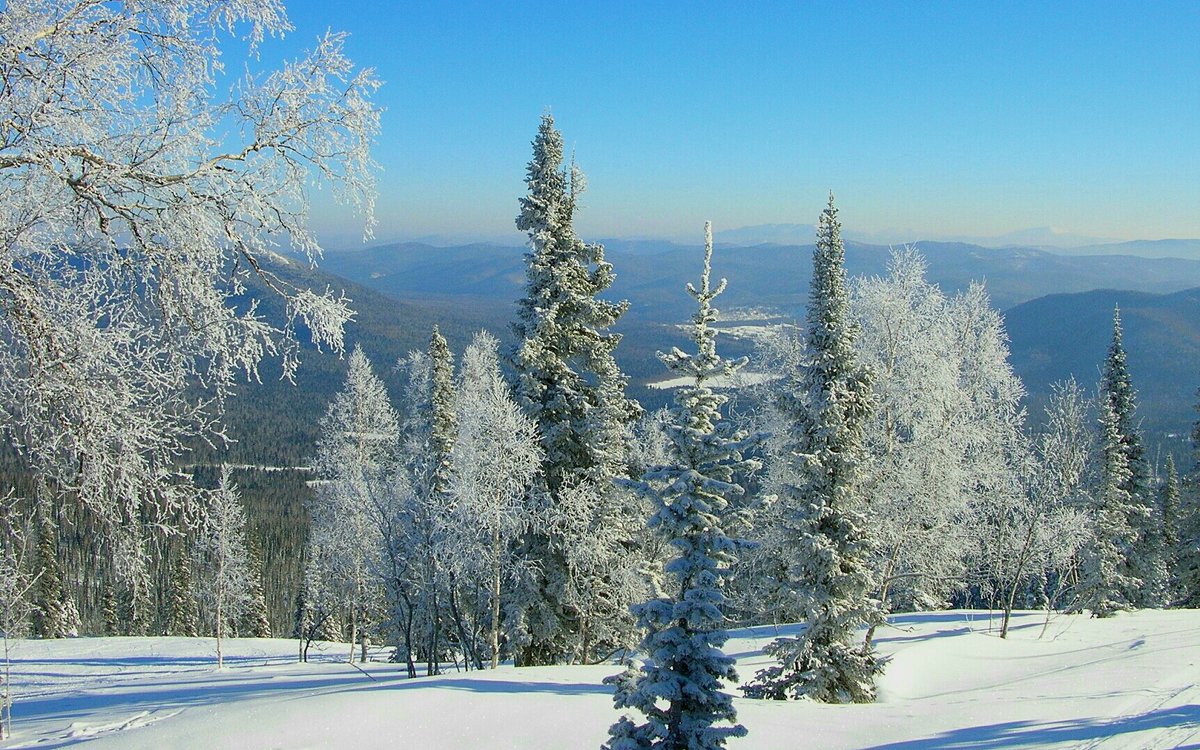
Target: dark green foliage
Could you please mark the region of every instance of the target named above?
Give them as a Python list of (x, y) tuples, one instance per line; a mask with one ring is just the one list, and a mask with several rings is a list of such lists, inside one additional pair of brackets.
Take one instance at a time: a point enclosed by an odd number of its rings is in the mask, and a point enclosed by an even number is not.
[(807, 697), (824, 702), (868, 702), (874, 700), (874, 680), (883, 665), (868, 643), (857, 642), (857, 628), (882, 623), (879, 604), (868, 595), (875, 588), (869, 564), (869, 538), (862, 513), (860, 466), (867, 459), (863, 432), (873, 404), (869, 374), (857, 362), (853, 344), (858, 331), (850, 317), (839, 223), (832, 196), (819, 224), (801, 365), (789, 375), (778, 403), (784, 434), (778, 475), (781, 511), (775, 539), (780, 548), (787, 611), (799, 613), (806, 625), (797, 638), (779, 638), (765, 649), (781, 663), (760, 671), (744, 691), (748, 697), (778, 699)]
[(165, 630), (165, 635), (193, 637), (198, 636), (197, 619), (197, 607), (192, 582), (191, 559), (185, 550), (180, 550), (176, 557), (169, 595), (169, 605)]
[(48, 507), (49, 498), (44, 496), (37, 517), (37, 570), (33, 593), (33, 634), (40, 638), (62, 638), (69, 634), (67, 616), (64, 607), (64, 593), (58, 559), (58, 545), (57, 530)]
[[(578, 196), (582, 189), (581, 174), (563, 163), (563, 140), (550, 115), (542, 117), (525, 178), (528, 189), (515, 224), (529, 236), (524, 297), (518, 301), (518, 319), (513, 328), (518, 341), (511, 363), (515, 372), (517, 401), (538, 427), (545, 456), (538, 492), (551, 515), (564, 505), (560, 494), (583, 483), (592, 483), (608, 505), (598, 515), (608, 523), (622, 524), (625, 514), (610, 490), (610, 481), (624, 472), (624, 428), (639, 414), (639, 407), (624, 396), (627, 380), (612, 356), (621, 336), (608, 330), (627, 309), (627, 303), (615, 303), (600, 298), (616, 278), (601, 245), (582, 242), (571, 225)], [(515, 637), (520, 643), (517, 663), (530, 665), (558, 663), (577, 648), (576, 639), (587, 626), (580, 612), (564, 606), (571, 566), (565, 550), (575, 543), (549, 531), (534, 529), (521, 542), (519, 553), (527, 564), (528, 574), (520, 587)]]
[[(1122, 550), (1123, 559), (1120, 574), (1127, 587), (1123, 597), (1134, 606), (1162, 606), (1166, 592), (1166, 574), (1163, 557), (1164, 552), (1160, 521), (1149, 486), (1149, 471), (1136, 414), (1137, 397), (1128, 368), (1119, 309), (1114, 308), (1112, 339), (1102, 371), (1100, 386), (1101, 396), (1111, 422), (1103, 425), (1117, 442), (1112, 448), (1121, 452), (1124, 465), (1121, 469), (1110, 465), (1115, 456), (1105, 455), (1106, 482), (1116, 470), (1123, 476), (1120, 487), (1121, 498), (1112, 497), (1111, 502), (1122, 504), (1133, 536), (1126, 548)], [(1106, 485), (1103, 492), (1112, 492)]]

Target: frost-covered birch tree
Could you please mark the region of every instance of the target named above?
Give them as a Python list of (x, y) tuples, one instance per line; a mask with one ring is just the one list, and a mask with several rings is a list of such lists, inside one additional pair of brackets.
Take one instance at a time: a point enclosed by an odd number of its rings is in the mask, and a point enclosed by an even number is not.
[(699, 305), (689, 327), (696, 354), (677, 349), (658, 355), (673, 375), (686, 377), (690, 382), (676, 391), (666, 430), (670, 440), (668, 463), (647, 468), (640, 489), (652, 498), (656, 510), (648, 525), (675, 550), (663, 570), (665, 587), (655, 598), (632, 607), (644, 636), (640, 648), (647, 658), (643, 665), (604, 681), (615, 686), (615, 708), (635, 710), (646, 719), (640, 725), (624, 715), (610, 730), (609, 750), (717, 750), (730, 738), (746, 735), (745, 727), (737, 723), (732, 697), (720, 688), (738, 681), (733, 659), (720, 651), (727, 638), (723, 585), (743, 543), (736, 538), (737, 508), (745, 491), (739, 480), (759, 465), (742, 455), (755, 441), (736, 431), (720, 412), (728, 397), (711, 390), (710, 379), (731, 376), (747, 362), (723, 360), (716, 351), (716, 310), (711, 303), (726, 287), (723, 279), (715, 288), (710, 285), (712, 246), (711, 224), (707, 223), (704, 263), (699, 288), (689, 283), (686, 289)]
[(322, 420), (314, 468), (322, 479), (313, 502), (310, 534), (322, 551), (326, 584), (336, 592), (350, 626), (351, 660), (358, 637), (366, 638), (366, 627), (375, 594), (373, 571), (377, 566), (376, 558), (382, 547), (377, 509), (390, 490), (399, 436), (399, 422), (382, 381), (375, 375), (365, 354), (356, 346), (350, 357), (345, 384), (330, 403)]
[(806, 624), (798, 636), (779, 638), (765, 649), (780, 663), (760, 671), (744, 691), (750, 697), (780, 699), (807, 697), (824, 702), (868, 702), (874, 699), (876, 676), (883, 667), (870, 645), (857, 640), (857, 629), (882, 622), (878, 601), (870, 597), (875, 585), (870, 565), (870, 539), (861, 487), (863, 463), (867, 458), (863, 435), (874, 404), (869, 372), (858, 363), (854, 347), (858, 329), (850, 314), (839, 220), (832, 195), (818, 225), (801, 362), (796, 370), (788, 374), (776, 407), (780, 410), (782, 454), (774, 457), (773, 477), (780, 507), (771, 537), (764, 541), (780, 549), (783, 605)]
[(249, 601), (250, 571), (245, 537), (246, 529), (246, 516), (237, 487), (231, 479), (228, 467), (222, 467), (218, 486), (209, 493), (209, 497), (196, 547), (196, 554), (203, 572), (199, 595), (206, 605), (216, 643), (217, 667), (223, 667), (223, 654), (222, 643), (231, 625), (235, 625)]
[[(124, 2), (13, 0), (0, 8), (0, 341), (0, 425), (38, 471), (50, 476), (112, 528), (137, 523), (143, 510), (163, 524), (194, 495), (170, 468), (186, 441), (198, 436), (217, 439), (221, 399), (266, 356), (282, 355), (285, 374), (297, 366), (296, 331), (303, 327), (318, 344), (339, 350), (349, 309), (341, 296), (295, 288), (272, 274), (265, 263), (274, 248), (293, 248), (313, 259), (321, 252), (308, 221), (309, 192), (324, 184), (366, 213), (369, 228), (373, 209), (373, 167), (368, 150), (380, 119), (370, 97), (379, 83), (369, 70), (356, 70), (344, 54), (342, 34), (326, 34), (301, 58), (268, 72), (259, 60), (260, 41), (291, 29), (280, 0), (221, 0)], [(288, 322), (279, 330), (262, 319), (255, 304), (236, 304), (250, 274), (259, 277), (285, 301)], [(245, 75), (226, 74), (222, 53), (231, 43), (247, 50)], [(198, 377), (205, 390), (188, 390)]]
[[(983, 499), (976, 515), (982, 521), (984, 545), (992, 545), (980, 552), (987, 586), (993, 590), (1003, 614), (999, 635), (1004, 639), (1008, 634), (1012, 611), (1021, 603), (1018, 597), (1022, 592), (1036, 591), (1041, 605), (1050, 611), (1066, 588), (1079, 550), (1086, 544), (1093, 529), (1086, 509), (1090, 501), (1087, 493), (1088, 461), (1092, 453), (1092, 437), (1087, 423), (1088, 401), (1074, 380), (1053, 384), (1043, 432), (1030, 446), (1019, 440), (1008, 452), (1019, 460), (1018, 469), (1019, 490)], [(1016, 452), (1029, 450), (1028, 457)]]
[[(528, 233), (525, 297), (518, 301), (519, 318), (513, 327), (519, 341), (511, 362), (516, 372), (517, 401), (536, 424), (544, 452), (540, 486), (534, 492), (549, 514), (561, 514), (564, 488), (585, 488), (596, 494), (594, 505), (610, 529), (632, 541), (638, 525), (636, 505), (614, 487), (612, 480), (625, 475), (626, 427), (635, 419), (640, 409), (623, 395), (627, 380), (612, 356), (621, 336), (608, 331), (628, 306), (599, 298), (615, 278), (601, 245), (585, 243), (577, 237), (572, 224), (578, 198), (584, 186), (581, 172), (563, 164), (563, 139), (549, 114), (542, 117), (525, 178), (529, 191), (522, 201), (516, 227)], [(571, 522), (544, 529), (530, 529), (519, 548), (528, 572), (513, 608), (520, 644), (517, 662), (529, 665), (557, 663), (578, 652), (588, 616), (566, 602), (571, 563), (567, 556), (580, 545), (562, 533), (590, 526), (567, 518)], [(618, 603), (613, 611), (626, 611), (628, 601)], [(609, 571), (623, 566), (604, 565)]]
[(970, 395), (963, 386), (964, 356), (971, 356), (975, 350), (959, 345), (953, 302), (925, 278), (926, 262), (914, 248), (892, 253), (887, 276), (858, 279), (852, 288), (852, 313), (861, 330), (855, 344), (861, 362), (870, 368), (876, 407), (865, 427), (865, 446), (871, 458), (862, 478), (868, 505), (879, 598), (887, 607), (903, 609), (938, 607), (944, 603), (946, 595), (965, 580), (967, 559), (973, 537), (970, 526), (971, 497), (966, 490), (971, 472), (971, 439), (977, 431)]
[(514, 401), (500, 370), (496, 338), (485, 332), (479, 332), (464, 353), (457, 392), (457, 438), (454, 447), (450, 488), (457, 503), (458, 553), (455, 562), (460, 580), (484, 583), (488, 604), (488, 636), (492, 669), (499, 666), (503, 584), (513, 579), (511, 545), (532, 520), (526, 502), (530, 485), (540, 465), (541, 449), (535, 426)]
[(4, 650), (0, 657), (0, 740), (8, 739), (12, 731), (12, 706), (14, 698), (11, 681), (11, 640), (26, 635), (33, 606), (29, 593), (37, 581), (28, 572), (30, 556), (28, 520), (19, 509), (19, 500), (10, 492), (0, 498), (0, 646)]

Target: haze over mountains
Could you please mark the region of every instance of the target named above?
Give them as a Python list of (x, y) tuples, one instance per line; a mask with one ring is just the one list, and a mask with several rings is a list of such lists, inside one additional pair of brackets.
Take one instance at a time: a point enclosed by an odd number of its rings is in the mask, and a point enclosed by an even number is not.
[[(1200, 259), (1125, 255), (1085, 255), (1027, 247), (988, 248), (964, 243), (917, 242), (928, 263), (928, 278), (951, 294), (977, 280), (985, 283), (994, 305), (1006, 314), (1014, 367), (1029, 388), (1031, 412), (1035, 418), (1051, 382), (1072, 376), (1087, 387), (1093, 385), (1110, 339), (1113, 305), (1121, 305), (1131, 370), (1139, 391), (1147, 429), (1160, 434), (1185, 434), (1195, 415), (1191, 407), (1200, 378)], [(472, 309), (496, 335), (506, 336), (524, 283), (524, 247), (488, 244), (442, 247), (400, 242), (359, 251), (328, 253), (320, 268), (418, 308), (436, 304), (445, 316)], [(608, 240), (604, 244), (617, 276), (609, 297), (630, 300), (630, 309), (617, 328), (626, 336), (616, 354), (637, 387), (663, 374), (653, 352), (680, 342), (675, 326), (692, 313), (692, 303), (683, 286), (698, 275), (702, 248), (661, 241)], [(811, 245), (766, 244), (749, 247), (718, 245), (713, 260), (714, 274), (730, 281), (720, 307), (727, 312), (754, 307), (790, 319), (802, 318), (811, 267)], [(891, 250), (886, 246), (847, 241), (846, 267), (850, 276), (885, 274)], [(1200, 245), (1197, 241), (1121, 243), (1166, 252)], [(721, 345), (736, 355), (748, 351), (750, 343), (723, 337)]]

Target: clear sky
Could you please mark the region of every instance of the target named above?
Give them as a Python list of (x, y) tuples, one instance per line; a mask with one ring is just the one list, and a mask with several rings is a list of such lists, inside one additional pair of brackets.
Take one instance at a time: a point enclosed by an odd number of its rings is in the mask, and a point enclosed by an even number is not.
[[(588, 177), (589, 188), (576, 224), (584, 238), (700, 235), (704, 218), (721, 228), (770, 223), (813, 223), (829, 190), (834, 190), (847, 228), (897, 234), (895, 240), (954, 235), (988, 236), (1036, 226), (1109, 239), (1200, 237), (1200, 2), (1043, 2), (717, 3), (325, 2), (285, 0), (297, 32), (263, 49), (263, 62), (286, 55), (328, 28), (350, 32), (348, 50), (358, 64), (375, 67), (385, 84), (378, 101), (386, 108), (376, 156), (382, 166), (378, 240), (427, 235), (511, 235), (531, 141), (541, 114), (549, 109)], [(317, 211), (331, 243), (348, 236), (335, 213)]]

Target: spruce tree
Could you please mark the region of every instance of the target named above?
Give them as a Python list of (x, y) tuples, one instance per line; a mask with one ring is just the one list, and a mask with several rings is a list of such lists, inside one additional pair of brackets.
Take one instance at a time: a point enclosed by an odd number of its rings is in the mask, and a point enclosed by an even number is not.
[(177, 557), (171, 579), (171, 586), (169, 606), (165, 631), (166, 635), (177, 636), (194, 637), (198, 636), (197, 607), (193, 588), (190, 556), (182, 549)]
[(37, 549), (38, 572), (34, 590), (33, 633), (38, 638), (60, 638), (66, 635), (66, 613), (64, 609), (64, 594), (57, 554), (57, 529), (51, 517), (48, 498), (43, 496), (37, 516), (38, 528)]
[(238, 631), (243, 637), (264, 638), (273, 637), (268, 616), (263, 585), (263, 566), (261, 549), (257, 536), (252, 529), (246, 528), (246, 536), (248, 587), (246, 604), (240, 619)]
[(671, 464), (649, 467), (643, 478), (642, 490), (651, 497), (657, 510), (648, 523), (676, 552), (664, 568), (668, 594), (633, 607), (639, 626), (646, 631), (640, 649), (648, 658), (642, 667), (605, 680), (616, 687), (614, 702), (617, 709), (633, 708), (647, 719), (641, 725), (624, 716), (610, 728), (609, 750), (717, 750), (730, 738), (746, 735), (745, 727), (737, 724), (731, 696), (721, 691), (722, 682), (737, 683), (734, 660), (720, 651), (726, 640), (723, 585), (741, 543), (727, 534), (732, 500), (745, 494), (737, 476), (758, 466), (741, 455), (750, 442), (744, 434), (735, 432), (719, 411), (728, 398), (712, 391), (707, 382), (714, 377), (729, 377), (746, 362), (722, 360), (715, 347), (717, 310), (710, 303), (726, 288), (724, 279), (715, 289), (710, 286), (712, 244), (711, 225), (706, 222), (706, 247), (700, 288), (688, 283), (687, 290), (699, 305), (692, 319), (691, 336), (698, 351), (693, 355), (677, 349), (659, 356), (671, 373), (689, 378), (690, 384), (677, 390), (668, 428)]
[(1094, 617), (1106, 617), (1132, 607), (1131, 595), (1137, 588), (1140, 582), (1129, 575), (1128, 554), (1137, 534), (1130, 524), (1131, 497), (1128, 490), (1130, 474), (1129, 460), (1120, 429), (1120, 420), (1110, 400), (1101, 399), (1101, 446), (1100, 485), (1096, 494), (1094, 516), (1095, 528), (1091, 545), (1085, 553), (1081, 566), (1080, 601), (1082, 606), (1091, 610)]
[[(514, 330), (519, 342), (513, 357), (518, 402), (539, 428), (544, 454), (540, 487), (535, 491), (551, 516), (559, 507), (564, 490), (588, 481), (602, 493), (608, 522), (619, 525), (631, 523), (629, 508), (622, 505), (611, 479), (624, 475), (624, 431), (640, 409), (623, 395), (627, 381), (612, 356), (620, 336), (609, 331), (628, 305), (599, 299), (615, 278), (601, 245), (585, 243), (576, 236), (572, 224), (576, 201), (584, 185), (579, 171), (563, 166), (563, 140), (549, 114), (543, 116), (526, 174), (528, 193), (522, 200), (516, 227), (528, 233), (530, 250), (525, 256), (527, 281)], [(563, 552), (572, 544), (544, 527), (533, 531), (522, 541), (519, 551), (530, 572), (516, 604), (518, 663), (530, 665), (557, 663), (575, 648), (581, 626), (579, 613), (564, 604), (570, 565)]]
[(1181, 525), (1180, 482), (1173, 455), (1168, 453), (1165, 468), (1165, 478), (1160, 490), (1159, 504), (1162, 521), (1162, 535), (1167, 582), (1167, 605), (1179, 605), (1182, 592), (1180, 585), (1180, 529)]
[(1132, 588), (1125, 592), (1125, 599), (1133, 606), (1152, 607), (1161, 606), (1165, 598), (1166, 576), (1160, 520), (1150, 493), (1149, 471), (1136, 414), (1137, 397), (1128, 368), (1119, 308), (1114, 308), (1112, 339), (1102, 371), (1100, 387), (1102, 396), (1112, 413), (1113, 427), (1127, 467), (1126, 477), (1121, 488), (1127, 501), (1128, 522), (1134, 535), (1124, 554), (1122, 577)]
[(778, 401), (785, 432), (778, 502), (782, 505), (778, 532), (783, 558), (785, 607), (801, 614), (806, 625), (796, 638), (779, 638), (765, 649), (781, 663), (761, 671), (744, 690), (748, 697), (779, 699), (807, 697), (824, 702), (868, 702), (874, 699), (874, 680), (883, 665), (870, 646), (856, 637), (857, 628), (883, 622), (879, 606), (868, 594), (875, 588), (869, 564), (869, 546), (860, 487), (861, 464), (865, 461), (864, 428), (873, 407), (869, 373), (855, 361), (854, 343), (857, 329), (850, 316), (840, 225), (832, 197), (821, 215), (814, 255), (802, 359)]

